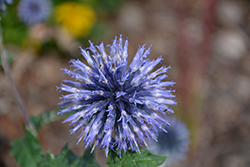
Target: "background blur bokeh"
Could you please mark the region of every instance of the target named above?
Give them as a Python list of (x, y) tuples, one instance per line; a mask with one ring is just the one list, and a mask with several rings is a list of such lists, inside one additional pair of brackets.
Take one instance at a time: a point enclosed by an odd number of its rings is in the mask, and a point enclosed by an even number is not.
[[(139, 46), (140, 45), (152, 46), (152, 51), (148, 58), (154, 59), (161, 55), (164, 59), (163, 64), (173, 67), (169, 72), (169, 80), (176, 80), (175, 93), (178, 104), (174, 109), (175, 115), (186, 123), (190, 131), (191, 144), (186, 160), (175, 164), (172, 166), (203, 167), (250, 167), (250, 161), (250, 40), (250, 0), (132, 0), (128, 1), (122, 0), (51, 0), (50, 14), (40, 22), (26, 25), (25, 20), (19, 20), (18, 7), (20, 0), (15, 0), (2, 15), (3, 36), (13, 76), (18, 89), (26, 105), (27, 110), (30, 115), (37, 115), (47, 110), (58, 109), (59, 95), (55, 88), (68, 76), (63, 76), (60, 68), (69, 67), (68, 61), (72, 58), (79, 58), (84, 61), (77, 46), (88, 47), (88, 39), (98, 45), (102, 40), (106, 44), (110, 43), (113, 38), (122, 34), (124, 38), (129, 37), (129, 56), (130, 62)], [(9, 142), (23, 135), (22, 127), (24, 123), (8, 81), (1, 67), (0, 72), (0, 166), (17, 167), (13, 157), (9, 155)], [(84, 150), (84, 144), (75, 145), (76, 137), (68, 133), (69, 128), (67, 124), (62, 124), (58, 121), (42, 128), (39, 139), (44, 149), (58, 154), (66, 142), (70, 141), (69, 145), (76, 154), (81, 155)], [(104, 166), (106, 160), (102, 151), (96, 151), (96, 157), (100, 165)]]

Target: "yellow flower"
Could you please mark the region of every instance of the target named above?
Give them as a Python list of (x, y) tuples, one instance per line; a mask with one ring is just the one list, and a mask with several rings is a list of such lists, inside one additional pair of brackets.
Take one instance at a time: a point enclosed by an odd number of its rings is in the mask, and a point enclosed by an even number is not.
[(55, 7), (54, 12), (54, 17), (56, 22), (60, 24), (66, 29), (71, 32), (74, 36), (79, 37), (83, 37), (89, 35), (89, 34), (95, 23), (97, 18), (95, 11), (89, 6), (74, 2), (65, 2)]

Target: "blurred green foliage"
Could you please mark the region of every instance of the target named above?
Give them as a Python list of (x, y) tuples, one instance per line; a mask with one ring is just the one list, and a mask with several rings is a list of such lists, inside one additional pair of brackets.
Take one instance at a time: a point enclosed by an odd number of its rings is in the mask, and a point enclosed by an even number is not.
[[(10, 53), (6, 53), (7, 57), (7, 61), (9, 64), (13, 62), (13, 58), (11, 54)], [(0, 68), (2, 65), (2, 59), (0, 59)]]
[[(95, 25), (92, 29), (92, 30), (88, 36), (81, 38), (77, 38), (78, 42), (85, 43), (89, 39), (98, 37), (100, 38), (104, 32), (108, 29), (109, 29), (112, 18), (115, 17), (121, 6), (125, 1), (126, 0), (52, 0), (53, 2), (53, 7), (54, 7), (64, 2), (69, 1), (81, 3), (89, 5), (94, 9), (97, 15), (98, 19)], [(19, 21), (17, 14), (17, 8), (19, 1), (14, 1), (13, 5), (9, 5), (7, 10), (3, 16), (2, 16), (3, 38), (4, 41), (7, 45), (8, 43), (18, 45), (22, 47), (27, 47), (27, 42), (29, 30), (30, 28), (23, 24), (23, 23)], [(47, 22), (47, 25), (52, 28), (56, 28), (56, 24), (53, 18), (53, 11), (50, 17)], [(53, 38), (49, 40), (55, 40)], [(46, 43), (42, 43), (43, 46)]]
[(17, 3), (15, 0), (13, 4), (8, 6), (7, 10), (3, 16), (2, 17), (1, 22), (3, 34), (3, 39), (4, 43), (12, 43), (17, 45), (21, 45), (23, 40), (27, 35), (28, 30), (26, 26), (20, 22), (18, 18), (16, 9)]

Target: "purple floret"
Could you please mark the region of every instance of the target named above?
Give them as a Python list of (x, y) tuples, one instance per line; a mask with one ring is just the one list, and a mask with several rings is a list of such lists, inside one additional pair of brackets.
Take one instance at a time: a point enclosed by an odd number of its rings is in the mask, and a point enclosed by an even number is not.
[(46, 21), (50, 15), (52, 10), (52, 2), (49, 0), (21, 0), (18, 5), (18, 16), (20, 20), (21, 21), (27, 25), (29, 26)]

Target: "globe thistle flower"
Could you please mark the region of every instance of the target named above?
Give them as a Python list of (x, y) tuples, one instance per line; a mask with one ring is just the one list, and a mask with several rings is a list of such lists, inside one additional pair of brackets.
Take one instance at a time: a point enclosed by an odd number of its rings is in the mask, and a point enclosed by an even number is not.
[(60, 104), (63, 108), (58, 114), (63, 114), (75, 111), (75, 113), (68, 117), (64, 122), (70, 122), (71, 130), (71, 135), (82, 129), (78, 142), (82, 140), (85, 142), (85, 146), (93, 145), (93, 149), (97, 146), (104, 150), (107, 157), (110, 149), (117, 151), (120, 155), (122, 148), (125, 152), (128, 150), (133, 150), (140, 152), (139, 147), (140, 143), (147, 146), (147, 140), (152, 139), (157, 140), (157, 131), (161, 130), (166, 132), (164, 127), (169, 123), (161, 117), (167, 113), (174, 113), (168, 106), (177, 104), (172, 98), (174, 90), (165, 88), (174, 85), (173, 81), (165, 81), (167, 76), (166, 73), (170, 67), (163, 66), (153, 72), (150, 72), (162, 61), (162, 57), (158, 57), (156, 60), (150, 61), (147, 57), (150, 52), (150, 46), (147, 50), (144, 45), (139, 48), (131, 64), (127, 68), (128, 46), (128, 40), (123, 40), (121, 35), (119, 39), (115, 38), (111, 45), (107, 45), (109, 54), (105, 50), (104, 43), (95, 46), (90, 41), (90, 46), (86, 49), (81, 48), (81, 53), (87, 61), (88, 66), (79, 60), (70, 60), (71, 65), (75, 70), (63, 69), (62, 70), (77, 81), (65, 80), (58, 89), (69, 93), (60, 98), (64, 100)]
[(92, 7), (88, 5), (75, 2), (65, 2), (55, 7), (53, 14), (55, 21), (63, 27), (63, 29), (71, 33), (73, 36), (78, 37), (85, 37), (90, 34), (91, 30), (95, 24), (97, 19), (97, 16), (95, 12)]
[(27, 25), (30, 26), (34, 24), (40, 23), (46, 21), (50, 14), (52, 9), (52, 2), (49, 0), (21, 0), (18, 5), (18, 16), (20, 20), (21, 21)]
[(7, 7), (6, 6), (6, 2), (7, 4), (11, 4), (14, 2), (11, 0), (0, 0), (0, 11), (5, 11)]
[(186, 126), (185, 123), (180, 120), (179, 120), (174, 117), (170, 117), (168, 120), (171, 126), (164, 126), (165, 130), (169, 133), (161, 132), (159, 132), (158, 137), (158, 142), (152, 140), (149, 144), (149, 149), (150, 149), (152, 153), (164, 156), (168, 156), (163, 166), (166, 164), (170, 165), (171, 164), (182, 160), (185, 159), (188, 149), (190, 141), (189, 138), (189, 131)]

